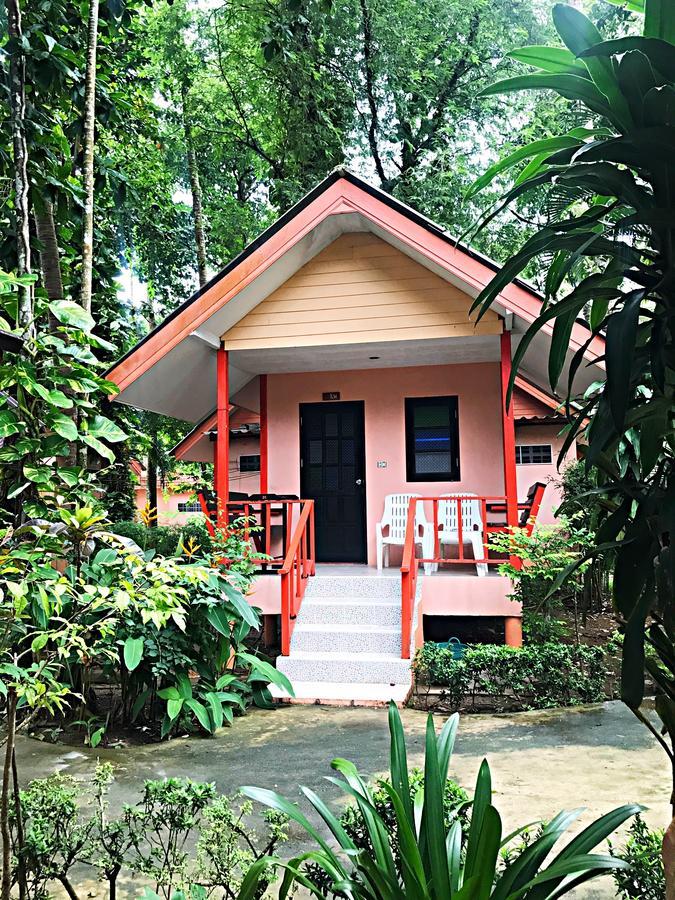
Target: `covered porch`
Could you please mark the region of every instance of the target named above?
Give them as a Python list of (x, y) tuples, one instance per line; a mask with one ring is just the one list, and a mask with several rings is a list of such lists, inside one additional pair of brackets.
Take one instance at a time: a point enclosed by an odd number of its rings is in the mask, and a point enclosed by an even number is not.
[[(401, 616), (401, 655), (408, 656), (422, 634), (413, 635), (415, 597), (432, 609), (508, 617), (507, 643), (520, 644), (520, 611), (508, 600), (509, 582), (496, 574), (501, 558), (489, 548), (490, 534), (535, 517), (540, 496), (520, 505), (516, 485), (514, 420), (504, 401), (511, 367), (511, 336), (501, 319), (489, 326), (494, 333), (423, 342), (398, 342), (393, 346), (370, 342), (333, 348), (235, 350), (227, 346), (227, 336), (216, 352), (216, 412), (197, 426), (178, 448), (181, 459), (213, 462), (214, 488), (202, 496), (203, 511), (213, 527), (229, 527), (240, 518), (261, 555), (252, 601), (267, 615), (281, 615), (281, 652), (287, 655), (308, 579), (344, 569), (353, 576), (392, 575), (400, 580)], [(241, 405), (260, 413), (260, 491), (248, 495), (232, 488), (230, 440), (232, 410)], [(231, 393), (231, 370), (261, 368), (241, 390)], [(429, 410), (442, 413), (449, 400), (454, 401), (455, 421), (428, 423)], [(417, 400), (423, 405), (422, 425), (416, 428), (406, 405)], [(386, 508), (397, 497), (399, 516), (386, 518)], [(378, 553), (378, 529), (389, 543), (386, 554)]]

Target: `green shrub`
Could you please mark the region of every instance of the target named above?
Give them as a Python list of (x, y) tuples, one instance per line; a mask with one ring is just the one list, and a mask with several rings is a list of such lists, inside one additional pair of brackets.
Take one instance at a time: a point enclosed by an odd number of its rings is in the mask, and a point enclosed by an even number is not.
[[(198, 896), (234, 897), (248, 868), (286, 838), (286, 817), (272, 811), (265, 816), (263, 833), (258, 835), (249, 824), (252, 802), (217, 794), (214, 785), (180, 778), (146, 781), (139, 801), (124, 806), (118, 817), (111, 816), (107, 797), (114, 777), (110, 764), (99, 765), (90, 784), (80, 785), (70, 777), (58, 774), (32, 781), (20, 794), (23, 832), (20, 839), (15, 812), (12, 808), (13, 881), (17, 883), (22, 872), (26, 900), (44, 900), (52, 895), (52, 883), (59, 882), (69, 897), (84, 896), (74, 889), (73, 869), (80, 866), (78, 875), (108, 883), (107, 897), (116, 897), (120, 875), (140, 874), (152, 882), (160, 898), (169, 898), (193, 884), (200, 884), (204, 893)], [(265, 888), (273, 875), (271, 867), (260, 885)]]
[(589, 561), (582, 562), (577, 570), (567, 578), (563, 589), (548, 596), (555, 581), (571, 564), (580, 561), (593, 542), (593, 534), (574, 518), (568, 519), (561, 518), (556, 525), (537, 527), (529, 536), (523, 527), (492, 534), (489, 541), (491, 549), (499, 553), (516, 555), (524, 564), (516, 566), (505, 560), (499, 567), (500, 573), (509, 577), (513, 585), (512, 599), (522, 603), (523, 610), (540, 617), (539, 624), (545, 618), (556, 623), (551, 630), (533, 629), (531, 639), (538, 642), (555, 638), (555, 631), (562, 631), (559, 619), (565, 600), (573, 599), (576, 603), (584, 588), (584, 574), (590, 565)]
[(416, 653), (413, 665), (418, 694), (423, 694), (425, 684), (444, 687), (441, 702), (450, 709), (476, 708), (478, 698), (489, 698), (493, 706), (529, 709), (574, 705), (602, 701), (605, 697), (606, 662), (604, 648), (561, 644), (554, 642), (517, 649), (506, 646), (469, 646), (461, 660), (453, 659), (453, 651), (427, 641)]
[(566, 622), (557, 618), (553, 614), (549, 615), (524, 608), (522, 616), (523, 639), (525, 644), (542, 644), (561, 641), (568, 637), (569, 629)]
[(141, 523), (132, 521), (125, 521), (113, 523), (109, 529), (112, 533), (132, 539), (142, 550), (153, 550), (159, 555), (171, 557), (181, 555), (181, 547), (193, 539), (200, 549), (200, 555), (206, 556), (212, 552), (212, 540), (204, 522), (199, 519), (195, 519), (182, 526), (157, 526), (149, 528)]
[(639, 814), (631, 825), (625, 847), (618, 852), (610, 845), (611, 854), (627, 863), (630, 868), (617, 870), (613, 873), (617, 889), (617, 896), (625, 900), (662, 900), (666, 895), (666, 882), (661, 852), (663, 837), (663, 831), (651, 831)]

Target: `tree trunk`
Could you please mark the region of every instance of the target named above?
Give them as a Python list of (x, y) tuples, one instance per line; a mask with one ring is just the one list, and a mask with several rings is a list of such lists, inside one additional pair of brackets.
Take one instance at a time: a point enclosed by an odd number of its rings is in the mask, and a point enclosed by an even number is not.
[(42, 210), (34, 209), (34, 218), (37, 237), (42, 246), (40, 250), (40, 260), (45, 290), (50, 301), (63, 299), (64, 295), (57, 238), (52, 205), (51, 201), (44, 200)]
[[(31, 271), (29, 189), (27, 168), (28, 156), (25, 129), (25, 63), (21, 47), (22, 33), (22, 24), (20, 0), (6, 0), (8, 27), (8, 34), (14, 45), (9, 57), (10, 101), (14, 175), (14, 192), (17, 250), (17, 270), (19, 275), (28, 275)], [(21, 285), (19, 293), (18, 325), (24, 329), (32, 330), (33, 306), (33, 285)]]
[(24, 851), (25, 853), (25, 836), (23, 818), (23, 811), (21, 803), (20, 789), (16, 756), (16, 747), (14, 745), (11, 762), (13, 787), (15, 822), (17, 841), (15, 851), (17, 858), (17, 874), (19, 890), (19, 900), (25, 900), (27, 894), (27, 890)]
[(188, 85), (184, 82), (181, 89), (182, 101), (182, 117), (185, 140), (188, 171), (191, 187), (194, 229), (199, 283), (200, 288), (204, 287), (207, 281), (206, 245), (203, 218), (202, 194), (192, 132), (189, 119), (188, 104)]
[(94, 213), (94, 163), (97, 37), (98, 31), (99, 0), (89, 0), (89, 7), (87, 41), (87, 57), (85, 87), (83, 143), (83, 179), (84, 201), (82, 248), (82, 265), (80, 299), (81, 306), (91, 314), (92, 297), (93, 249)]
[(158, 499), (157, 484), (158, 476), (156, 459), (151, 449), (147, 462), (146, 491), (147, 503), (150, 509), (155, 514), (155, 518), (150, 521), (151, 527), (157, 525), (157, 505)]
[(0, 802), (0, 831), (2, 839), (2, 879), (0, 893), (0, 900), (11, 900), (12, 873), (11, 866), (12, 855), (11, 836), (9, 821), (9, 810), (12, 775), (12, 759), (14, 751), (16, 730), (16, 715), (17, 697), (15, 688), (10, 688), (6, 699), (7, 709), (7, 730)]

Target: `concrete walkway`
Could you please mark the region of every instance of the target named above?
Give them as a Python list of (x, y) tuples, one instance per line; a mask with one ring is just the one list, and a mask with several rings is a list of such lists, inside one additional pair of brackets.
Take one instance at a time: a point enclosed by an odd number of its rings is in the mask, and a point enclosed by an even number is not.
[[(584, 708), (494, 716), (465, 714), (462, 719), (450, 773), (471, 792), (481, 759), (486, 755), (492, 768), (495, 803), (503, 818), (505, 831), (539, 818), (549, 818), (561, 808), (588, 807), (581, 824), (625, 802), (638, 801), (649, 808), (644, 816), (652, 827), (663, 827), (669, 820), (670, 777), (666, 758), (647, 732), (619, 702)], [(355, 761), (361, 772), (372, 777), (388, 769), (388, 735), (386, 710), (305, 706), (291, 706), (271, 712), (255, 710), (213, 739), (179, 739), (160, 745), (96, 751), (77, 750), (21, 738), (17, 751), (22, 780), (43, 776), (57, 769), (79, 779), (88, 776), (97, 756), (117, 765), (117, 782), (111, 795), (113, 809), (138, 798), (144, 779), (185, 775), (196, 780), (215, 781), (219, 790), (230, 794), (245, 783), (272, 788), (292, 799), (299, 799), (298, 783), (310, 786), (336, 807), (345, 802), (336, 788), (325, 781), (331, 759), (338, 755)], [(411, 764), (422, 763), (426, 714), (404, 709), (402, 716), (407, 735)], [(574, 896), (612, 898), (611, 883)], [(289, 853), (303, 846), (301, 832), (293, 830)]]

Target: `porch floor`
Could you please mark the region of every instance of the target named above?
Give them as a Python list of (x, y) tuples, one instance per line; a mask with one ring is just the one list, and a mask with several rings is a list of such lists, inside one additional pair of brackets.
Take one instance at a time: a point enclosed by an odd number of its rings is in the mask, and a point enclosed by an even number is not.
[[(316, 575), (336, 577), (342, 576), (355, 577), (388, 577), (400, 579), (401, 575), (400, 567), (396, 566), (386, 567), (379, 571), (376, 566), (350, 563), (316, 563)], [(478, 579), (475, 565), (470, 562), (465, 565), (457, 564), (438, 569), (432, 576), (436, 577), (452, 577), (472, 575)], [(488, 578), (501, 577), (495, 567), (490, 567), (486, 576)], [(419, 576), (430, 577), (425, 574), (420, 564)]]

